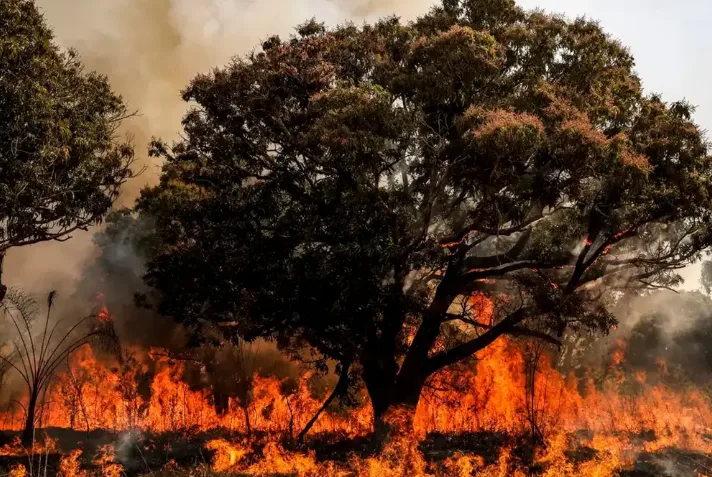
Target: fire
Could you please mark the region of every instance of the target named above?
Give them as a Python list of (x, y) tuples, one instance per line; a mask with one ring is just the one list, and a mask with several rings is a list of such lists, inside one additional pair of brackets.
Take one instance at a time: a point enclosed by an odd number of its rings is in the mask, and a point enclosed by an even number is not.
[(321, 472), (322, 467), (317, 463), (313, 453), (303, 454), (285, 451), (283, 447), (279, 444), (274, 442), (268, 442), (263, 451), (264, 460), (252, 465), (246, 469), (247, 475), (253, 475), (257, 476), (278, 474), (276, 475), (295, 475), (298, 477), (310, 477), (316, 475), (327, 475), (330, 473), (327, 469), (331, 466), (324, 466), (325, 472)]
[(233, 467), (247, 454), (247, 450), (232, 444), (224, 439), (218, 439), (210, 441), (206, 446), (206, 449), (215, 452), (212, 469), (219, 472), (225, 471)]
[[(309, 372), (301, 376), (289, 392), (282, 379), (256, 375), (246, 411), (235, 398), (218, 412), (210, 389), (195, 389), (183, 380), (186, 369), (182, 362), (174, 362), (159, 353), (140, 353), (144, 360), (108, 361), (86, 346), (77, 351), (57, 375), (39, 412), (39, 428), (56, 427), (89, 431), (98, 429), (188, 435), (204, 431), (246, 436), (248, 418), (256, 439), (213, 439), (206, 444), (215, 472), (229, 471), (252, 476), (279, 474), (336, 477), (423, 477), (468, 476), (495, 477), (531, 475), (513, 451), (514, 441), (502, 442), (486, 462), (482, 456), (461, 451), (434, 461), (423, 454), (419, 443), (429, 434), (461, 435), (487, 432), (507, 436), (529, 435), (535, 428), (544, 440), (533, 458), (546, 477), (577, 475), (611, 477), (632, 466), (640, 452), (654, 453), (672, 448), (708, 454), (712, 452), (709, 436), (712, 425), (712, 404), (707, 394), (697, 388), (671, 389), (642, 371), (624, 372), (626, 342), (617, 342), (604, 378), (563, 376), (545, 355), (539, 362), (533, 387), (528, 384), (529, 355), (522, 343), (502, 338), (478, 354), (476, 362), (433, 375), (412, 419), (393, 412), (391, 424), (400, 430), (378, 455), (366, 458), (354, 455), (338, 462), (320, 461), (313, 452), (296, 452), (285, 446), (322, 405), (322, 400), (311, 393)], [(318, 419), (310, 435), (365, 436), (372, 432), (372, 412), (366, 398), (361, 404), (345, 412), (326, 412)], [(124, 470), (114, 457), (114, 448), (108, 445), (93, 460), (101, 475), (120, 476)], [(86, 477), (95, 473), (80, 469), (81, 450), (74, 450), (59, 461), (60, 477)], [(28, 451), (15, 442), (0, 449), (1, 455), (23, 457), (29, 452), (38, 455), (57, 450), (50, 439)], [(23, 407), (16, 404), (0, 415), (0, 424), (3, 430), (20, 430), (24, 422)], [(474, 316), (487, 316), (492, 304), (474, 294), (466, 304)], [(596, 453), (583, 463), (570, 457), (575, 449), (592, 449)], [(661, 376), (668, 372), (664, 361), (656, 364)], [(151, 381), (141, 390), (139, 384), (145, 376)], [(18, 466), (11, 475), (26, 475)]]
[(106, 322), (111, 321), (111, 317), (109, 313), (108, 309), (106, 306), (102, 306), (102, 307), (97, 316), (97, 319), (101, 322)]
[(21, 464), (16, 464), (18, 465), (13, 466), (10, 471), (9, 473), (9, 477), (26, 477), (27, 475), (27, 471), (25, 466)]
[(86, 477), (87, 473), (80, 469), (80, 464), (79, 459), (82, 453), (82, 449), (75, 449), (68, 455), (61, 458), (59, 465), (57, 477)]
[(114, 450), (112, 445), (106, 445), (101, 448), (99, 454), (95, 460), (95, 463), (100, 466), (101, 474), (106, 477), (123, 477), (123, 466), (115, 462), (114, 457)]

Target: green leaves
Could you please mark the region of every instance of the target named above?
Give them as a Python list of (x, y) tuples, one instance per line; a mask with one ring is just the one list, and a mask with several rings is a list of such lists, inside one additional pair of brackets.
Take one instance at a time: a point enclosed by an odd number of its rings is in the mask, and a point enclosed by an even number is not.
[(87, 227), (100, 221), (118, 195), (120, 185), (131, 176), (130, 166), (133, 160), (133, 149), (129, 144), (116, 141), (115, 136), (120, 122), (130, 115), (121, 98), (112, 92), (105, 77), (92, 73), (85, 73), (74, 51), (63, 53), (53, 44), (52, 34), (31, 0), (0, 0), (0, 9), (0, 108), (0, 203), (0, 256), (10, 247), (63, 238), (73, 230)]

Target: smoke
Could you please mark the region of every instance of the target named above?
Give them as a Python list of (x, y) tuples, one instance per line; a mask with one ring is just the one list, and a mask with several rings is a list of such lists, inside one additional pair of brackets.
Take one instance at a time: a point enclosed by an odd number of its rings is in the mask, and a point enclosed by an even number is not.
[[(112, 86), (139, 115), (126, 122), (123, 132), (133, 137), (140, 165), (147, 170), (124, 187), (117, 206), (131, 206), (142, 187), (156, 183), (161, 164), (149, 161), (146, 155), (146, 145), (153, 136), (172, 141), (180, 133), (180, 121), (186, 107), (179, 94), (195, 75), (225, 64), (235, 55), (244, 55), (272, 34), (288, 37), (296, 25), (312, 17), (331, 25), (351, 21), (359, 23), (395, 13), (407, 21), (425, 13), (435, 0), (193, 0), (36, 0), (48, 23), (54, 30), (57, 43), (64, 48), (76, 47), (87, 68), (107, 75)], [(81, 278), (83, 268), (97, 256), (91, 241), (93, 231), (75, 233), (71, 241), (60, 243), (46, 243), (10, 250), (5, 260), (5, 281), (39, 295), (56, 288), (65, 295), (71, 292)]]
[(572, 346), (578, 346), (580, 357), (573, 362), (573, 367), (583, 371), (590, 369), (604, 370), (613, 363), (615, 354), (620, 354), (622, 360), (616, 365), (633, 376), (634, 372), (644, 371), (655, 380), (663, 379), (669, 385), (680, 386), (690, 382), (708, 387), (712, 374), (712, 297), (700, 292), (688, 292), (676, 293), (665, 289), (622, 299), (612, 310), (619, 321), (619, 327), (605, 338), (583, 337), (572, 341)]

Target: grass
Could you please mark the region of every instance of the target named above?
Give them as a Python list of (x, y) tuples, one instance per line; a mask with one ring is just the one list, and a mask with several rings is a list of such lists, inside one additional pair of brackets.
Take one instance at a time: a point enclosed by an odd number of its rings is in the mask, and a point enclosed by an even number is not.
[[(186, 468), (166, 469), (141, 475), (140, 477), (248, 477), (243, 474), (224, 472), (216, 472), (206, 465), (201, 465), (196, 467)], [(271, 476), (263, 476), (267, 477)]]

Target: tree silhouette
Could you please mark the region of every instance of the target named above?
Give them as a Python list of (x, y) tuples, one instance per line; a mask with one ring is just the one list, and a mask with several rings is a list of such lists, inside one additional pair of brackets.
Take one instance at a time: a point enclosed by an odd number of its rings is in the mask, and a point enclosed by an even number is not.
[(292, 39), (269, 38), (260, 50), (193, 80), (183, 95), (193, 106), (184, 119), (183, 140), (171, 146), (156, 141), (151, 152), (165, 160), (160, 185), (144, 190), (138, 206), (142, 215), (155, 223), (158, 246), (148, 264), (146, 280), (158, 293), (157, 310), (190, 325), (206, 320), (234, 328), (243, 339), (272, 338), (285, 350), (309, 343), (324, 356), (357, 368), (370, 395), (378, 430), (386, 429), (384, 417), (394, 409), (412, 417), (427, 380), (440, 370), (469, 358), (504, 335), (534, 337), (558, 345), (566, 333), (605, 333), (617, 322), (607, 308), (621, 290), (671, 287), (681, 282), (677, 270), (698, 259), (712, 239), (712, 165), (703, 133), (692, 119), (693, 108), (684, 102), (665, 103), (659, 96), (644, 94), (629, 51), (590, 21), (524, 11), (509, 0), (447, 0), (411, 24), (390, 17), (366, 26), (343, 25), (330, 30), (313, 20), (300, 26)]

